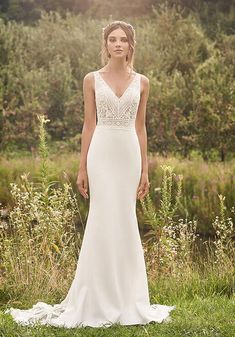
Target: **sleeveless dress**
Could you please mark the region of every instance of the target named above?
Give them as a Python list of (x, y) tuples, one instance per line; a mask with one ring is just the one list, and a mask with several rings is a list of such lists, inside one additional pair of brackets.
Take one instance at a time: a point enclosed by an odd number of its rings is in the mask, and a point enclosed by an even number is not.
[(108, 327), (115, 323), (126, 325), (145, 324), (151, 321), (159, 322), (171, 320), (168, 313), (176, 307), (157, 304), (150, 304), (144, 255), (139, 232), (136, 211), (136, 194), (141, 175), (141, 153), (137, 134), (135, 128), (135, 121), (140, 98), (140, 73), (134, 73), (134, 77), (121, 97), (117, 96), (103, 78), (99, 71), (93, 72), (95, 81), (95, 96), (98, 120), (90, 144), (87, 155), (87, 168), (90, 200), (88, 216), (74, 279), (66, 296), (60, 304), (51, 305), (40, 301), (28, 310), (10, 308), (5, 311), (10, 313), (15, 321), (22, 325), (33, 325), (36, 321), (40, 324), (70, 328), (87, 326), (96, 327)]

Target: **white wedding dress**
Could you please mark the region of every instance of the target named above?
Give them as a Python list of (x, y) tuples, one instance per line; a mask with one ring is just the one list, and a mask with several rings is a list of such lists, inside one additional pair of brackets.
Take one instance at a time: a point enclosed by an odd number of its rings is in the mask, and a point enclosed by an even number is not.
[(137, 134), (135, 128), (135, 121), (140, 98), (140, 73), (133, 73), (134, 77), (121, 97), (117, 96), (103, 78), (100, 72), (94, 71), (95, 85), (95, 95), (98, 121), (92, 137), (87, 156), (87, 169), (89, 184), (90, 206), (85, 230), (74, 279), (66, 296), (60, 304), (51, 305), (43, 302), (39, 302), (29, 309), (24, 310), (13, 308), (7, 309), (5, 313), (10, 313), (15, 321), (22, 325), (30, 325), (36, 322), (40, 324), (70, 328), (85, 326), (98, 327), (108, 327), (115, 323), (126, 325), (145, 324), (151, 321), (160, 322), (170, 320), (169, 313), (176, 307), (157, 304), (150, 304), (144, 254), (141, 242), (136, 214), (136, 194), (141, 175), (141, 153)]

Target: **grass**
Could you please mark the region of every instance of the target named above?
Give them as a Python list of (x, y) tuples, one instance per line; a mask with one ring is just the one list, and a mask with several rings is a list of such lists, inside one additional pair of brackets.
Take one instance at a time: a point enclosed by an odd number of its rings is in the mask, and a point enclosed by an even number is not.
[[(217, 213), (218, 193), (223, 194), (226, 198), (226, 204), (229, 209), (235, 202), (235, 196), (234, 192), (235, 186), (235, 160), (223, 163), (216, 162), (206, 163), (195, 157), (191, 160), (179, 158), (170, 155), (166, 158), (155, 154), (149, 157), (149, 178), (151, 182), (150, 194), (152, 199), (157, 203), (159, 200), (159, 192), (154, 190), (160, 186), (162, 178), (162, 171), (159, 167), (164, 164), (174, 167), (174, 171), (178, 174), (183, 174), (184, 179), (183, 188), (184, 199), (182, 200), (183, 206), (179, 211), (180, 216), (184, 218), (187, 214), (190, 218), (198, 219), (198, 231), (204, 235), (213, 234), (211, 223)], [(38, 156), (34, 157), (24, 156), (8, 159), (3, 155), (0, 159), (0, 201), (5, 207), (12, 206), (13, 202), (10, 191), (10, 182), (20, 183), (20, 176), (26, 172), (30, 172), (31, 177), (39, 175), (39, 160)], [(79, 162), (79, 158), (77, 153), (64, 153), (60, 154), (50, 154), (49, 169), (53, 180), (58, 180), (62, 185), (67, 179), (72, 183), (73, 190), (77, 192), (78, 199), (80, 203), (81, 213), (85, 216), (87, 209), (86, 204), (79, 194), (76, 185), (76, 181)], [(139, 204), (137, 202), (137, 212), (138, 210), (142, 231), (143, 228)], [(233, 220), (235, 220), (235, 216), (233, 215)]]
[[(127, 326), (123, 326), (116, 324), (108, 328), (94, 328), (90, 327), (67, 329), (55, 327), (38, 326), (33, 328), (21, 326), (14, 322), (10, 315), (6, 315), (0, 314), (0, 336), (3, 337), (27, 337), (55, 337), (64, 336), (90, 337), (94, 336), (111, 337), (115, 336), (120, 337), (127, 337), (131, 336), (136, 337), (140, 336), (163, 337), (203, 337), (207, 336), (214, 337), (230, 337), (234, 336), (235, 329), (234, 314), (235, 314), (234, 297), (221, 296), (216, 294), (215, 296), (205, 297), (195, 296), (191, 298), (181, 298), (178, 296), (174, 303), (176, 309), (171, 312), (172, 321), (160, 324), (152, 322), (146, 325)], [(168, 304), (174, 304), (168, 300)]]
[[(0, 337), (61, 337), (90, 337), (94, 336), (111, 337), (115, 336), (120, 337), (138, 336), (161, 337), (233, 337), (235, 330), (235, 309), (234, 276), (232, 272), (226, 278), (223, 274), (218, 276), (215, 271), (211, 270), (208, 274), (200, 275), (196, 272), (186, 275), (178, 276), (148, 277), (149, 284), (150, 302), (168, 305), (174, 305), (177, 307), (171, 313), (171, 321), (166, 323), (161, 323), (151, 322), (145, 325), (141, 325), (123, 326), (117, 323), (108, 328), (95, 328), (89, 327), (68, 329), (56, 327), (47, 327), (42, 325), (38, 325), (34, 327), (21, 326), (16, 323), (9, 314), (3, 314), (3, 311), (10, 306), (25, 308), (29, 308), (39, 300), (33, 293), (30, 298), (24, 297), (23, 294), (18, 294), (12, 299), (7, 301), (7, 297), (1, 299), (6, 303), (0, 306)], [(52, 304), (59, 303), (60, 296), (57, 298), (39, 298), (42, 300)]]
[[(174, 184), (174, 191), (181, 191), (181, 179), (175, 174), (170, 166), (163, 166), (163, 177), (160, 206), (158, 208), (149, 196), (142, 204), (146, 223), (151, 225), (149, 240), (144, 246), (145, 258), (149, 284), (150, 302), (168, 305), (175, 305), (176, 309), (171, 312), (171, 321), (166, 323), (153, 322), (143, 325), (123, 326), (117, 323), (108, 328), (95, 328), (89, 327), (69, 329), (39, 325), (35, 326), (21, 326), (14, 321), (10, 314), (3, 314), (8, 307), (27, 309), (39, 301), (53, 304), (60, 303), (72, 281), (77, 259), (74, 253), (78, 251), (80, 242), (77, 243), (72, 221), (76, 213), (76, 204), (64, 183), (63, 189), (56, 189), (49, 181), (49, 168), (47, 161), (45, 138), (42, 131), (41, 149), (43, 161), (40, 167), (40, 185), (28, 181), (25, 175), (22, 179), (21, 188), (12, 186), (12, 195), (15, 201), (15, 206), (11, 211), (9, 219), (0, 235), (0, 337), (46, 337), (73, 336), (90, 337), (94, 336), (111, 337), (142, 336), (165, 337), (235, 337), (235, 303), (234, 246), (232, 237), (234, 225), (229, 213), (225, 212), (224, 196), (219, 195), (220, 202), (217, 208), (217, 216), (213, 224), (216, 234), (213, 244), (207, 242), (206, 248), (207, 257), (193, 249), (197, 229), (184, 219), (175, 219), (174, 216), (178, 206), (177, 198), (173, 198), (172, 188)], [(40, 226), (35, 225), (36, 219)], [(235, 213), (232, 207), (231, 214)]]

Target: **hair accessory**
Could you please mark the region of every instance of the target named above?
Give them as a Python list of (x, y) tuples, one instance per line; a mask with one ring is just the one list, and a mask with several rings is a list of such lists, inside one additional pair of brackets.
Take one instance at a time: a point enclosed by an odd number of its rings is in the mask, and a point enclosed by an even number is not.
[(104, 27), (102, 28), (103, 34), (104, 32), (107, 28), (113, 24), (123, 24), (124, 23), (127, 27), (133, 29), (131, 30), (135, 31), (134, 27), (130, 24), (125, 23), (121, 21), (114, 21), (110, 23), (109, 23)]

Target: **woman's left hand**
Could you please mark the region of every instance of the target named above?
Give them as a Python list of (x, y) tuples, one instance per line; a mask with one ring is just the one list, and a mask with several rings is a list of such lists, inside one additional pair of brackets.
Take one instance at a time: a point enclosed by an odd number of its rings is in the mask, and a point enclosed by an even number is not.
[(150, 185), (148, 177), (148, 173), (143, 173), (142, 172), (140, 181), (137, 191), (137, 199), (142, 200), (143, 200), (143, 199), (149, 192), (149, 187)]

